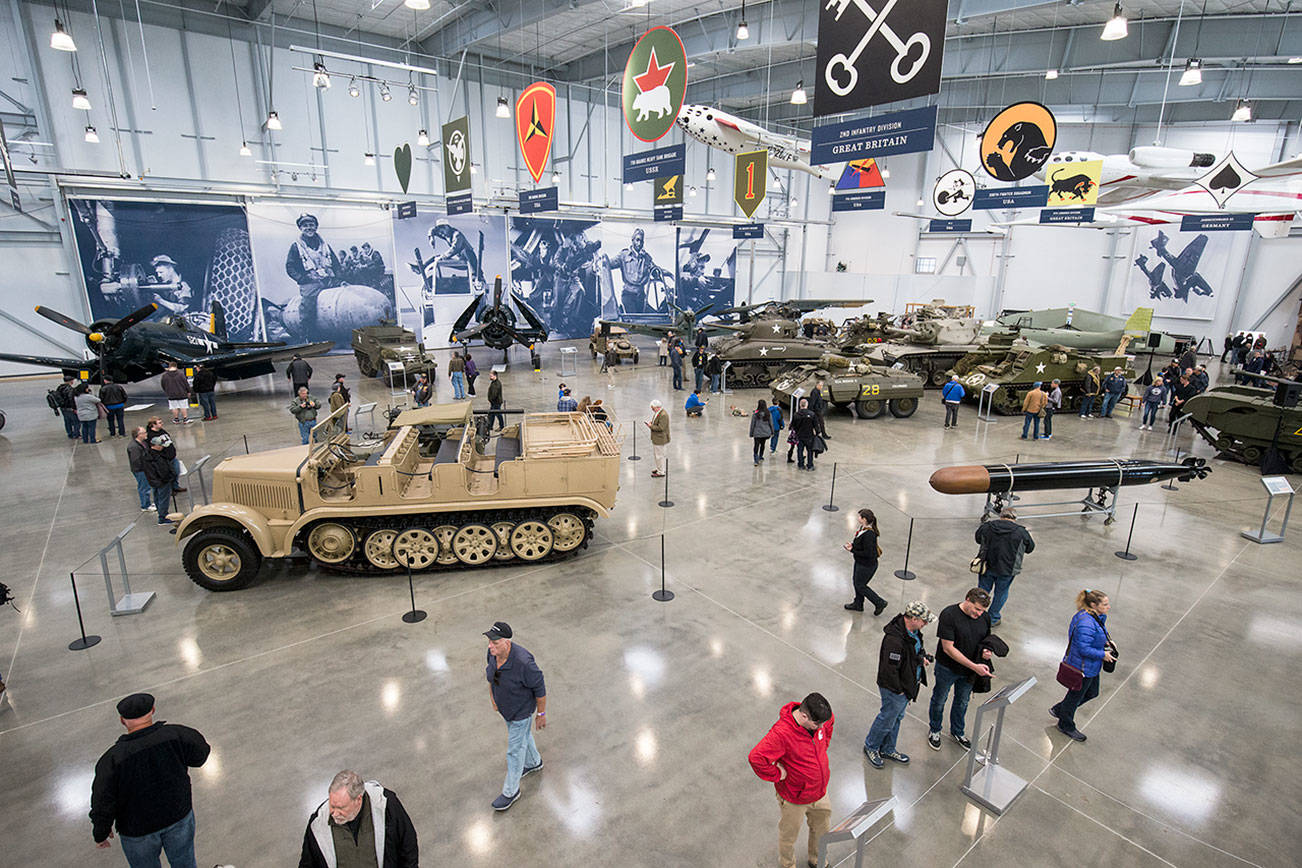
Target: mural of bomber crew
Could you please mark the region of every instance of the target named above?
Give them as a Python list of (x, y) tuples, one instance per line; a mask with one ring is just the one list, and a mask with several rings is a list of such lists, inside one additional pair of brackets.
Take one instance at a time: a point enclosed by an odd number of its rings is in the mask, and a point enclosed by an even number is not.
[(653, 312), (659, 308), (648, 309), (648, 290), (652, 281), (664, 281), (665, 273), (652, 259), (650, 255), (645, 249), (645, 234), (643, 228), (636, 228), (633, 232), (630, 245), (609, 259), (609, 268), (620, 270), (622, 276), (621, 303), (624, 313), (642, 313)]
[(289, 247), (285, 262), (286, 274), (299, 285), (300, 299), (298, 314), (303, 334), (315, 334), (317, 330), (317, 297), (323, 289), (341, 284), (342, 265), (333, 248), (318, 235), (319, 220), (313, 215), (305, 213), (297, 218), (296, 225), (300, 231), (300, 237)]

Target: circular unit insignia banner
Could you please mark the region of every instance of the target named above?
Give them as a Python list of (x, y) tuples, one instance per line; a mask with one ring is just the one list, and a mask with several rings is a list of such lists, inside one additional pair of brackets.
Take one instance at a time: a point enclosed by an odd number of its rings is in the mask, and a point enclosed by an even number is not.
[(986, 172), (998, 180), (1009, 182), (1021, 180), (1030, 176), (1042, 167), (1052, 152), (1056, 137), (1056, 121), (1051, 111), (1044, 105), (1034, 102), (1021, 102), (1005, 108), (988, 125), (981, 138), (980, 150), (982, 165)]
[(671, 27), (659, 26), (647, 31), (637, 42), (630, 54), (623, 75), (622, 98), (624, 116), (632, 134), (641, 141), (654, 142), (665, 136), (673, 126), (684, 102), (687, 83), (687, 60), (681, 39)]
[(947, 217), (956, 217), (971, 207), (976, 187), (975, 180), (972, 174), (966, 170), (954, 168), (941, 175), (933, 190), (933, 205), (936, 211)]

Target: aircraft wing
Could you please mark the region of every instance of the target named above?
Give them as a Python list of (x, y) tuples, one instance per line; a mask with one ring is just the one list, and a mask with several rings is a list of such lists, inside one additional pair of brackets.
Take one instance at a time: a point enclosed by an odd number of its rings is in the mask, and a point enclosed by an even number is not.
[(633, 323), (620, 321), (606, 320), (599, 320), (604, 325), (621, 327), (632, 333), (643, 334), (655, 337), (667, 337), (670, 332), (682, 332), (681, 328), (676, 327), (672, 324)]
[(57, 368), (63, 370), (79, 370), (88, 369), (93, 365), (98, 366), (98, 360), (92, 360), (64, 358), (0, 353), (0, 360), (43, 367)]
[(308, 344), (288, 345), (250, 349), (235, 349), (212, 354), (188, 355), (162, 349), (156, 351), (160, 357), (174, 361), (183, 366), (193, 366), (197, 364), (203, 364), (216, 369), (224, 367), (239, 367), (257, 362), (271, 362), (288, 360), (296, 354), (305, 357), (319, 356), (328, 352), (336, 346), (332, 340)]
[(1285, 161), (1267, 166), (1255, 171), (1254, 174), (1263, 177), (1269, 177), (1297, 173), (1302, 171), (1302, 154)]

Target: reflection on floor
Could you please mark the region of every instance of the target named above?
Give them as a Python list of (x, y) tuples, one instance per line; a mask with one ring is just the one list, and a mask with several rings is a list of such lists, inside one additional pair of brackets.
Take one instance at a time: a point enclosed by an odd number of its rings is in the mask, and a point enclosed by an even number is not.
[[(873, 865), (1297, 865), (1302, 764), (1294, 747), (1302, 714), (1294, 674), (1299, 664), (1298, 530), (1283, 545), (1255, 546), (1237, 532), (1259, 523), (1264, 499), (1256, 471), (1219, 462), (1208, 481), (1123, 490), (1117, 525), (1071, 517), (1028, 520), (1038, 546), (1014, 585), (999, 632), (1013, 651), (998, 667), (996, 687), (1034, 674), (1040, 682), (1008, 712), (1002, 760), (1032, 785), (1001, 820), (982, 814), (957, 791), (965, 755), (950, 741), (934, 752), (925, 745), (925, 702), (911, 706), (898, 745), (913, 761), (875, 771), (859, 750), (879, 704), (874, 682), (883, 618), (849, 612), (848, 540), (855, 508), (874, 508), (882, 525), (883, 566), (873, 583), (893, 608), (917, 597), (937, 609), (963, 596), (980, 498), (938, 496), (925, 483), (936, 466), (1021, 458), (1159, 457), (1163, 432), (1137, 432), (1138, 419), (1059, 419), (1053, 441), (1023, 443), (1016, 419), (979, 427), (969, 407), (949, 432), (933, 394), (913, 418), (858, 421), (835, 409), (828, 418), (831, 448), (814, 473), (797, 473), (781, 450), (753, 468), (746, 425), (759, 391), (714, 397), (702, 419), (685, 420), (665, 369), (647, 365), (603, 377), (594, 366), (564, 382), (613, 406), (645, 461), (625, 462), (618, 506), (586, 553), (562, 563), (416, 575), (414, 593), (429, 619), (405, 625), (408, 591), (402, 579), (341, 576), (291, 565), (267, 569), (254, 588), (224, 596), (201, 591), (182, 574), (174, 540), (147, 515), (126, 539), (134, 588), (159, 595), (144, 614), (112, 619), (94, 572), (77, 573), (87, 629), (105, 640), (87, 652), (66, 650), (78, 628), (68, 572), (139, 515), (122, 439), (72, 446), (43, 402), (49, 379), (0, 382), (8, 423), (0, 438), (0, 551), (23, 614), (0, 610), (0, 660), (12, 699), (0, 711), (4, 865), (120, 864), (121, 854), (93, 854), (87, 813), (94, 760), (121, 732), (112, 703), (133, 690), (154, 692), (161, 718), (199, 727), (215, 749), (194, 777), (200, 864), (285, 865), (296, 860), (306, 819), (336, 771), (350, 767), (398, 792), (417, 823), (424, 864), (775, 865), (777, 804), (744, 759), (785, 702), (821, 690), (837, 712), (830, 797), (838, 817), (866, 799), (895, 794), (900, 807), (867, 847)], [(483, 678), (485, 628), (503, 618), (546, 670), (550, 726), (537, 737), (547, 768), (524, 781), (524, 798), (502, 816), (488, 807), (503, 780), (505, 728), (488, 703)], [(1089, 742), (1069, 745), (1045, 712), (1062, 692), (1053, 682), (1075, 593), (1084, 586), (1107, 591), (1122, 661), (1078, 718)], [(170, 428), (186, 458), (296, 442), (283, 376), (219, 391), (220, 420)], [(503, 379), (507, 406), (543, 411), (555, 407), (555, 346), (537, 376), (520, 355)], [(653, 397), (672, 405), (670, 509), (661, 509), (643, 420)], [(351, 359), (338, 359), (359, 400), (386, 400), (380, 381), (358, 384)], [(153, 410), (128, 414), (132, 425), (164, 406), (147, 385), (131, 387), (131, 404), (154, 400)], [(912, 518), (914, 582), (896, 580)], [(672, 603), (656, 603), (662, 536)], [(1134, 563), (1117, 560), (1135, 501)], [(838, 512), (824, 511), (834, 461)]]

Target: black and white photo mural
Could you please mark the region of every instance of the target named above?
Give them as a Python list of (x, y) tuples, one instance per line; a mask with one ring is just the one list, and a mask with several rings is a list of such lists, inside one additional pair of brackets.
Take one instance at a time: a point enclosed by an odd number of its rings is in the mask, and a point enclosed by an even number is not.
[(695, 310), (710, 305), (712, 312), (733, 306), (735, 297), (737, 254), (739, 242), (732, 240), (730, 229), (680, 227), (677, 231), (677, 260), (674, 302), (679, 308)]
[(1127, 310), (1141, 306), (1152, 307), (1156, 316), (1210, 320), (1215, 317), (1219, 298), (1223, 291), (1242, 271), (1248, 233), (1232, 232), (1181, 232), (1178, 228), (1169, 225), (1146, 227), (1136, 230), (1126, 295)]
[(609, 267), (604, 263), (602, 234), (599, 221), (513, 216), (510, 221), (510, 264), (511, 286), (547, 324), (552, 339), (578, 338), (591, 334), (594, 320), (617, 316)]

